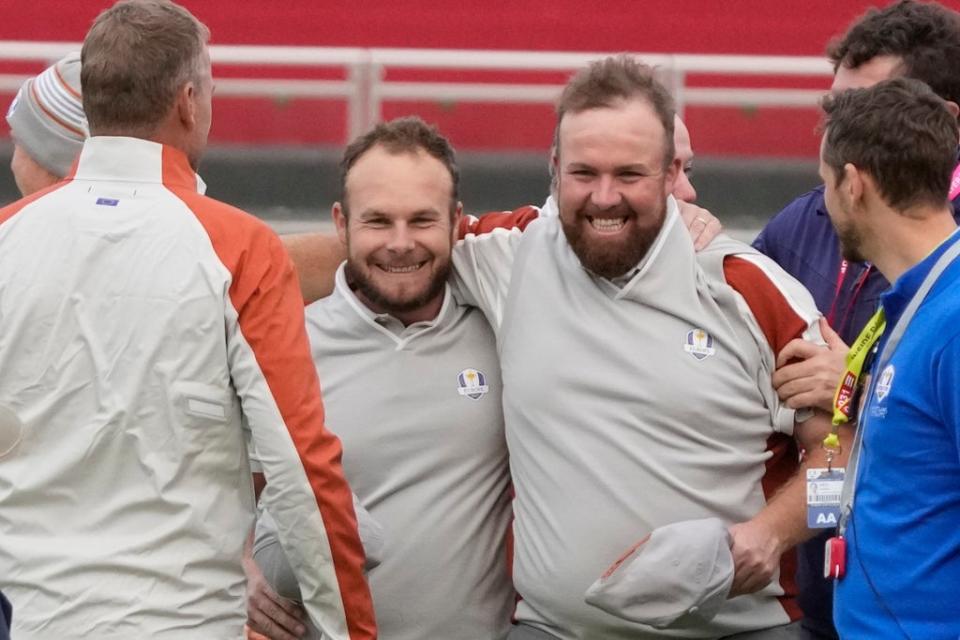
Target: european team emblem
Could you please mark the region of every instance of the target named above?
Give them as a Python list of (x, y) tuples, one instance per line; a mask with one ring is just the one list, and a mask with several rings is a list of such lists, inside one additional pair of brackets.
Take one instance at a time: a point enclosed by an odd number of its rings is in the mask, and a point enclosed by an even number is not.
[(458, 393), (474, 400), (478, 400), (489, 391), (485, 376), (481, 371), (474, 369), (465, 369), (459, 373), (457, 378), (458, 388)]
[(684, 350), (692, 355), (698, 360), (702, 360), (716, 353), (713, 336), (701, 329), (697, 328), (687, 332), (684, 346)]
[(875, 393), (878, 402), (882, 402), (890, 392), (895, 373), (894, 365), (890, 364), (882, 372), (877, 382)]

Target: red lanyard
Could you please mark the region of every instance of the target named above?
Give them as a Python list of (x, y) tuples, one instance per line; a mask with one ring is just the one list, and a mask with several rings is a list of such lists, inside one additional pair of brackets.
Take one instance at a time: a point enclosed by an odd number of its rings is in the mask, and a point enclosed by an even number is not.
[(872, 264), (867, 264), (866, 268), (858, 279), (852, 291), (843, 316), (840, 325), (835, 324), (838, 301), (849, 265), (847, 259), (842, 259), (836, 282), (833, 300), (827, 319), (831, 327), (839, 331), (846, 322), (865, 283), (872, 269)]

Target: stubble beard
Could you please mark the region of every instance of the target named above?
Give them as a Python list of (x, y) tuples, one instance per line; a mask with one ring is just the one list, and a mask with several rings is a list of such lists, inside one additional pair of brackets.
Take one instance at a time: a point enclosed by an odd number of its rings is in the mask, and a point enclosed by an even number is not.
[(862, 249), (862, 235), (848, 222), (842, 228), (838, 227), (836, 229), (841, 248), (841, 252), (843, 259), (849, 262), (865, 262), (868, 260), (863, 256)]
[(444, 290), (451, 268), (450, 259), (442, 262), (435, 258), (433, 262), (436, 267), (428, 284), (421, 291), (410, 296), (398, 297), (379, 287), (371, 276), (371, 270), (379, 267), (373, 266), (360, 265), (350, 256), (344, 268), (346, 280), (354, 290), (373, 305), (385, 312), (393, 315), (415, 311), (436, 299)]

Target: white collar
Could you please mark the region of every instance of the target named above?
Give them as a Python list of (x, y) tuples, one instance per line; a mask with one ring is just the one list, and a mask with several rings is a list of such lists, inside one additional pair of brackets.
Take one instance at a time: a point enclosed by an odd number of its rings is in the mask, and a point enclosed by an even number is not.
[(137, 183), (157, 183), (194, 190), (201, 194), (206, 192), (206, 184), (193, 170), (186, 156), (182, 151), (166, 145), (138, 138), (118, 136), (95, 136), (86, 139), (80, 153), (73, 178), (79, 180), (106, 180)]

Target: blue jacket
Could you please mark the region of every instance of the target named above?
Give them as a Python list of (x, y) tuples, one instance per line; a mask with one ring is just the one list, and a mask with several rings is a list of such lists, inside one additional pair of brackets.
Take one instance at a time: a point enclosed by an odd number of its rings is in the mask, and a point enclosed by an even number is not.
[[(780, 266), (803, 284), (812, 294), (819, 309), (844, 341), (851, 344), (878, 306), (880, 297), (890, 286), (886, 279), (874, 268), (864, 263), (850, 263), (841, 279), (840, 274), (842, 260), (839, 240), (826, 211), (822, 185), (795, 199), (770, 220), (754, 241), (753, 246), (776, 261)], [(824, 544), (834, 531), (827, 530), (798, 548), (797, 584), (799, 589), (798, 603), (804, 612), (804, 626), (824, 638), (837, 639), (833, 623), (833, 583), (823, 578)], [(953, 201), (955, 218), (960, 224), (960, 202), (960, 198)]]
[[(875, 362), (872, 369), (873, 391), (864, 401), (860, 424), (863, 436), (855, 498), (847, 530), (847, 574), (836, 586), (835, 624), (844, 637), (899, 640), (905, 637), (927, 640), (956, 640), (960, 635), (960, 619), (956, 588), (960, 583), (960, 357), (960, 257), (943, 272), (921, 304), (893, 353), (883, 355), (889, 362)], [(905, 272), (881, 299), (889, 327), (894, 326), (938, 258), (952, 245), (960, 241), (959, 230), (929, 256)], [(882, 352), (887, 333), (881, 341)]]

